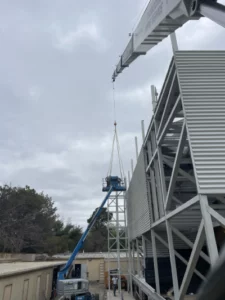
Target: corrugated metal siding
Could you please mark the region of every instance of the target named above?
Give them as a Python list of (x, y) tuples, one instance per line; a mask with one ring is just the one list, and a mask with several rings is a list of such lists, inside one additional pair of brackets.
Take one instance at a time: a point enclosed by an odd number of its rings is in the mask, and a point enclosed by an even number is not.
[(138, 161), (133, 174), (130, 185), (126, 194), (127, 200), (128, 223), (130, 236), (131, 239), (135, 238), (146, 232), (150, 230), (150, 218), (148, 202), (147, 185), (145, 169), (143, 148), (138, 158)]
[[(169, 255), (169, 250), (156, 239), (157, 253), (157, 257), (168, 257)], [(147, 242), (146, 240), (146, 257), (153, 257), (152, 244), (149, 239)]]
[(176, 53), (175, 59), (185, 115), (187, 123), (187, 127), (195, 170), (197, 178), (198, 192), (204, 194), (225, 194), (225, 51), (181, 51)]

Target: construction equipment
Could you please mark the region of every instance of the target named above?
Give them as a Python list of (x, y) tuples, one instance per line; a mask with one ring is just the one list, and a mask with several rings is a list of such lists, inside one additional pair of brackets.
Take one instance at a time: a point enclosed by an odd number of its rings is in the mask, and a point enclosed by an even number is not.
[(190, 20), (196, 20), (203, 16), (207, 17), (221, 26), (225, 27), (225, 6), (219, 3), (215, 0), (150, 0), (137, 27), (131, 35), (130, 40), (121, 57), (112, 76), (112, 80), (115, 81), (116, 77), (138, 57), (141, 55), (145, 55), (148, 51), (183, 25)]
[(106, 191), (107, 193), (106, 197), (105, 197), (93, 218), (81, 237), (69, 259), (64, 267), (58, 272), (58, 276), (57, 289), (58, 296), (63, 296), (67, 299), (86, 300), (90, 300), (92, 297), (88, 289), (88, 281), (82, 278), (76, 279), (78, 278), (70, 278), (71, 270), (73, 266), (73, 262), (83, 245), (86, 238), (92, 227), (100, 215), (105, 204), (107, 200), (110, 196), (112, 192), (117, 191), (125, 191), (126, 187), (123, 181), (119, 177), (115, 176), (108, 176), (105, 180), (103, 188), (103, 191)]

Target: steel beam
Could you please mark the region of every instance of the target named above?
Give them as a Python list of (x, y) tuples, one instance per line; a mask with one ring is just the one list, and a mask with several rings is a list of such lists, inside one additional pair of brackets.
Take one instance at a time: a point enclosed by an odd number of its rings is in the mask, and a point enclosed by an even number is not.
[(151, 228), (154, 228), (165, 221), (168, 220), (173, 217), (182, 212), (182, 211), (187, 209), (191, 207), (197, 203), (198, 201), (199, 203), (199, 195), (197, 195), (185, 203), (169, 213), (168, 213), (162, 218), (153, 224), (152, 224)]
[(144, 120), (141, 121), (142, 133), (142, 138), (144, 144), (145, 137), (145, 133)]
[(155, 238), (155, 233), (152, 229), (151, 231), (151, 236), (152, 246), (153, 256), (154, 268), (155, 278), (156, 290), (159, 295), (160, 293), (160, 287), (159, 272), (158, 267), (157, 250)]
[(208, 0), (208, 2), (202, 3), (199, 6), (199, 11), (203, 16), (207, 17), (216, 23), (222, 26), (223, 27), (225, 27), (225, 6), (221, 4), (211, 1), (211, 4)]
[(131, 180), (130, 177), (130, 171), (128, 171), (128, 179), (129, 185)]
[(184, 145), (186, 141), (187, 134), (186, 130), (186, 126), (185, 119), (182, 127), (181, 134), (176, 155), (172, 172), (169, 186), (166, 199), (165, 208), (167, 210), (171, 209), (170, 208), (172, 197), (174, 190), (179, 167), (180, 166), (180, 162), (183, 152)]
[(138, 141), (136, 136), (135, 139), (135, 143), (136, 157), (137, 162), (138, 160)]
[[(159, 133), (158, 142), (159, 146), (161, 144), (169, 128), (173, 121), (176, 114), (179, 110), (181, 107), (181, 96), (179, 95), (176, 101), (170, 114), (164, 127), (161, 133), (161, 128), (159, 128), (158, 133)], [(162, 126), (161, 123), (160, 125)]]
[(183, 300), (184, 297), (187, 291), (189, 285), (195, 268), (199, 257), (199, 255), (203, 246), (205, 238), (204, 231), (204, 221), (202, 220), (200, 224), (198, 232), (194, 244), (188, 264), (182, 282), (180, 289), (180, 291), (179, 300)]
[[(178, 168), (178, 173), (184, 177), (188, 179), (195, 184), (196, 182), (196, 181), (194, 177), (195, 176), (192, 176), (185, 171), (180, 168)], [(173, 168), (173, 163), (166, 158), (164, 157), (163, 156), (163, 160), (169, 167)]]
[[(151, 167), (150, 170), (150, 180), (152, 196), (153, 204), (154, 216), (154, 220), (151, 221), (153, 222), (159, 219), (158, 203), (157, 198), (156, 189), (155, 180), (155, 176), (154, 172)], [(151, 145), (149, 140), (147, 143), (147, 149), (149, 157), (151, 157), (152, 153), (151, 152)]]
[(158, 154), (158, 150), (157, 148), (152, 156), (151, 154), (151, 158), (148, 165), (146, 169), (146, 172), (148, 172), (152, 165), (154, 161)]
[(218, 221), (218, 222), (221, 226), (225, 228), (225, 218), (223, 217), (217, 212), (209, 206), (208, 205), (207, 209), (211, 216), (217, 221)]
[(200, 195), (200, 203), (202, 215), (203, 217), (205, 230), (207, 245), (208, 250), (211, 263), (211, 265), (214, 265), (218, 257), (218, 250), (217, 246), (214, 232), (213, 225), (210, 213), (208, 211), (208, 200), (207, 196), (203, 195)]
[(131, 168), (132, 176), (134, 171), (133, 159), (131, 159)]
[(173, 286), (174, 292), (174, 300), (178, 300), (179, 294), (179, 290), (177, 274), (176, 262), (175, 257), (173, 241), (172, 232), (170, 225), (167, 219), (166, 221), (166, 225), (168, 241), (169, 249), (170, 260), (172, 275)]
[(176, 35), (176, 33), (174, 32), (170, 34), (170, 38), (172, 46), (173, 51), (174, 55), (177, 50), (178, 52), (178, 45)]
[(173, 101), (173, 97), (171, 97), (171, 94), (174, 87), (175, 81), (177, 77), (177, 75), (176, 71), (175, 71), (173, 76), (169, 91), (169, 93), (168, 93), (164, 109), (163, 110), (162, 116), (160, 116), (160, 122), (159, 126), (158, 131), (156, 134), (156, 135), (158, 139), (162, 131), (162, 129), (165, 123), (167, 122), (168, 118), (168, 106), (170, 106), (172, 101)]
[[(176, 228), (171, 225), (171, 228), (174, 233), (183, 241), (191, 248), (193, 248), (194, 244), (182, 233)], [(201, 250), (200, 255), (206, 262), (210, 263), (210, 258), (202, 251)]]
[(136, 244), (137, 258), (137, 271), (139, 277), (140, 275), (140, 264), (139, 249), (139, 245), (137, 237), (136, 239)]
[[(188, 265), (188, 261), (184, 258), (175, 250), (174, 251), (175, 255), (185, 264)], [(169, 247), (168, 243), (161, 238), (158, 234), (155, 234), (156, 238), (166, 247), (169, 248)], [(197, 276), (198, 274), (199, 278), (201, 278), (203, 280), (207, 279), (200, 273), (200, 272), (195, 269), (194, 271)]]

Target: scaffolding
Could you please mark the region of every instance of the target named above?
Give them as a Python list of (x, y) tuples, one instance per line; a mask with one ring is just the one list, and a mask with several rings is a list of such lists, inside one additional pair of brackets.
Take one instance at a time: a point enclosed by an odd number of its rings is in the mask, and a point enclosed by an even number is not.
[[(118, 277), (118, 291), (120, 295), (122, 287), (121, 281), (121, 275), (124, 275), (128, 280), (129, 270), (128, 272), (129, 260), (129, 256), (128, 235), (127, 228), (126, 207), (125, 192), (114, 192), (110, 197), (107, 202), (108, 222), (108, 287), (110, 287), (110, 274)], [(116, 261), (116, 268), (112, 268), (112, 262), (114, 266)], [(129, 280), (128, 282), (128, 289), (129, 287)]]

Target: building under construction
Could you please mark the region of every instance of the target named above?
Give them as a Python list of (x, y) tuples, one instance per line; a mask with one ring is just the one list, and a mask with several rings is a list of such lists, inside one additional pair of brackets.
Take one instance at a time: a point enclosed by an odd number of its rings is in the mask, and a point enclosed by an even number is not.
[[(224, 229), (225, 225), (225, 51), (179, 51), (176, 42), (175, 30), (191, 19), (196, 19), (205, 16), (225, 27), (225, 11), (224, 6), (213, 1), (150, 1), (138, 25), (113, 74), (113, 80), (140, 55), (144, 54), (166, 37), (170, 35), (174, 54), (172, 58), (160, 94), (153, 85), (151, 91), (153, 110), (153, 116), (145, 133), (143, 122), (142, 129), (143, 142), (139, 152), (136, 145), (137, 162), (135, 168), (131, 162), (131, 174), (125, 198), (127, 211), (130, 267), (129, 271), (130, 279), (130, 290), (137, 299), (161, 299), (167, 295), (172, 299), (181, 300), (189, 294), (196, 294), (211, 268), (216, 263), (225, 239)], [(203, 299), (221, 299), (214, 297), (207, 297)], [(134, 263), (134, 253), (137, 258)]]

